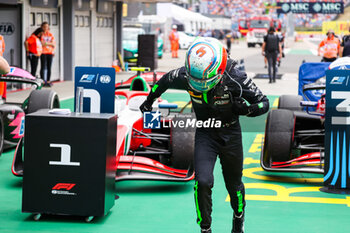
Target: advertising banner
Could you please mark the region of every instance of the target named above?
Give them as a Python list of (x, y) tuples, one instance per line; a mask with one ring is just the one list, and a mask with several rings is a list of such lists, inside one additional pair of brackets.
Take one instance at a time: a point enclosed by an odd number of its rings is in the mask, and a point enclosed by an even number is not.
[(328, 31), (330, 29), (334, 30), (335, 34), (339, 35), (342, 34), (347, 34), (349, 31), (350, 26), (350, 22), (348, 21), (327, 21), (322, 23), (322, 33), (325, 35)]
[(341, 189), (350, 189), (350, 118), (350, 70), (328, 70), (326, 73), (326, 107), (325, 130), (325, 162), (324, 185), (330, 188)]
[(340, 14), (344, 13), (344, 6), (343, 1), (331, 2), (306, 2), (302, 1), (300, 2), (278, 2), (277, 5), (277, 13), (280, 14), (286, 14), (290, 12), (292, 13), (301, 14), (309, 13), (312, 14)]
[(114, 113), (115, 93), (115, 68), (89, 67), (75, 67), (75, 102), (76, 104), (77, 92), (77, 88), (80, 87), (84, 88), (83, 95), (83, 112), (100, 113)]

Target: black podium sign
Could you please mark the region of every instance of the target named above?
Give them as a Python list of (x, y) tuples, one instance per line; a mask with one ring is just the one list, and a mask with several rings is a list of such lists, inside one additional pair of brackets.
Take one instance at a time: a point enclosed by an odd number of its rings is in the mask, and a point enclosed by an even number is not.
[(46, 109), (26, 116), (25, 133), (25, 144), (22, 212), (87, 216), (103, 216), (113, 207), (115, 198), (116, 150), (116, 140), (117, 116), (112, 114), (92, 114), (88, 113), (80, 114), (73, 113), (69, 115), (50, 115)]

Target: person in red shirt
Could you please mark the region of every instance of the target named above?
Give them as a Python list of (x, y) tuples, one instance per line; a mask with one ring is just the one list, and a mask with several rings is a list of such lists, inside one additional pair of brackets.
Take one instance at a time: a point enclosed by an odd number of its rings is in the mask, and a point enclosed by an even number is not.
[(325, 62), (332, 62), (336, 60), (339, 54), (340, 46), (340, 42), (338, 38), (335, 35), (334, 31), (330, 29), (327, 33), (327, 38), (325, 38), (319, 45), (318, 49), (318, 53), (319, 57), (321, 54), (321, 50), (323, 50), (322, 55), (323, 53), (323, 57), (322, 61)]
[(2, 35), (0, 35), (0, 56), (3, 56), (3, 54), (5, 50), (5, 43), (4, 39)]
[(172, 58), (178, 58), (179, 41), (179, 36), (177, 30), (177, 26), (175, 25), (173, 25), (172, 29), (173, 29), (170, 34), (169, 37), (169, 38), (171, 45)]
[[(49, 30), (49, 26), (48, 22), (43, 22), (41, 26), (42, 30), (44, 31), (42, 36), (41, 37), (41, 41), (43, 48), (42, 54), (40, 58), (41, 62), (41, 66), (40, 75), (43, 80), (45, 80), (45, 86), (51, 86), (50, 80), (51, 74), (51, 68), (55, 50), (56, 44), (55, 39), (53, 35)], [(46, 77), (45, 79), (45, 75), (46, 73)]]
[[(3, 57), (3, 56), (5, 49), (5, 42), (3, 36), (0, 35), (0, 75), (3, 74), (5, 74), (9, 72), (9, 66), (7, 62)], [(6, 99), (6, 82), (0, 82), (0, 96), (2, 99)]]
[(41, 56), (42, 52), (42, 45), (40, 39), (43, 33), (44, 32), (42, 28), (37, 28), (32, 34), (25, 42), (25, 44), (27, 56), (29, 58), (31, 67), (31, 73), (35, 78), (37, 69), (39, 57)]

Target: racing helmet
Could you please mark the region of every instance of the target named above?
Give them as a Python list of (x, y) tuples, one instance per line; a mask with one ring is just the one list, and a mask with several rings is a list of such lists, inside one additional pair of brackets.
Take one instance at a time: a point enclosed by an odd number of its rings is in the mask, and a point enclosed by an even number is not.
[(224, 72), (226, 68), (227, 62), (227, 54), (226, 50), (221, 42), (214, 38), (205, 37), (198, 37), (189, 48), (186, 54), (185, 64), (188, 82), (191, 87), (195, 90), (199, 92), (207, 92), (218, 84), (221, 79)]

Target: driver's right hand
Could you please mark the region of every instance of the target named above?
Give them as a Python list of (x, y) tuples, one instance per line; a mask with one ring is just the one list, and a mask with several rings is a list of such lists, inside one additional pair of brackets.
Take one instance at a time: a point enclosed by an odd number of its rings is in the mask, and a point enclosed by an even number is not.
[(152, 110), (152, 104), (154, 103), (149, 102), (151, 101), (146, 100), (141, 104), (140, 109), (140, 110), (142, 113), (147, 112), (153, 111)]

